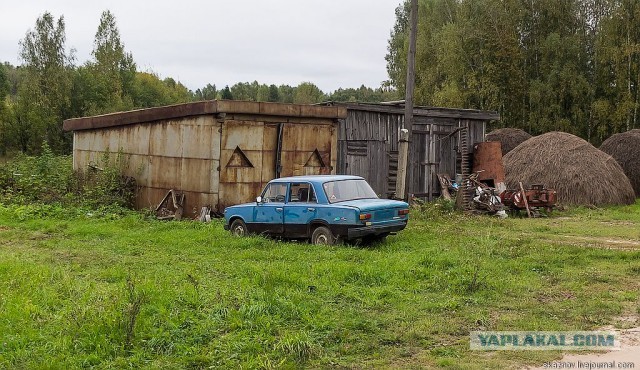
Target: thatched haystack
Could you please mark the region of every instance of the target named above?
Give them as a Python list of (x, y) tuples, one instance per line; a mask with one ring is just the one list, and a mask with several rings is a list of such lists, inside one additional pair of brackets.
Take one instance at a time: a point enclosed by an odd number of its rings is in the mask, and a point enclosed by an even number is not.
[(612, 156), (618, 162), (629, 179), (635, 192), (636, 197), (640, 197), (640, 128), (622, 133), (614, 134), (602, 143), (600, 150)]
[(595, 206), (621, 204), (632, 204), (635, 200), (634, 192), (629, 180), (618, 163), (609, 155), (599, 150), (584, 140), (571, 134), (560, 132), (550, 132), (530, 139), (520, 145), (505, 156), (503, 160), (505, 167), (507, 187), (517, 189), (521, 181), (525, 187), (535, 184), (542, 184), (557, 191), (559, 203), (566, 205), (591, 205)]
[(503, 157), (505, 155), (516, 147), (521, 143), (527, 140), (533, 136), (524, 131), (520, 129), (512, 128), (503, 128), (501, 129), (494, 130), (485, 135), (485, 141), (497, 141), (501, 142), (501, 148)]

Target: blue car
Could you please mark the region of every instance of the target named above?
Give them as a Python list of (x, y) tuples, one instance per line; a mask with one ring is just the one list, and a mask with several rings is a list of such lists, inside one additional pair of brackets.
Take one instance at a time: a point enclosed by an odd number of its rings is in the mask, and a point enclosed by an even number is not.
[(408, 221), (409, 205), (405, 202), (379, 198), (363, 177), (343, 175), (319, 175), (317, 176), (301, 176), (281, 178), (270, 181), (255, 202), (227, 207), (224, 212), (225, 220), (224, 228), (237, 236), (243, 236), (251, 233), (268, 235), (292, 239), (310, 239), (313, 244), (333, 244), (338, 240), (348, 240), (361, 239), (366, 242), (381, 240), (391, 233), (401, 231), (406, 227)]

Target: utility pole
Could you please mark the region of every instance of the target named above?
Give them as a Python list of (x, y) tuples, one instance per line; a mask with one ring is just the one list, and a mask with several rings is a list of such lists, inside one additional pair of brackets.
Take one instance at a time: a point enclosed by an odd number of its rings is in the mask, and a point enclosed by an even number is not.
[(405, 110), (403, 126), (399, 134), (399, 144), (398, 163), (396, 187), (396, 198), (401, 199), (408, 199), (406, 192), (409, 144), (412, 136), (413, 114), (413, 99), (415, 83), (415, 62), (418, 9), (418, 0), (411, 0), (409, 46), (407, 62), (407, 73), (405, 99)]

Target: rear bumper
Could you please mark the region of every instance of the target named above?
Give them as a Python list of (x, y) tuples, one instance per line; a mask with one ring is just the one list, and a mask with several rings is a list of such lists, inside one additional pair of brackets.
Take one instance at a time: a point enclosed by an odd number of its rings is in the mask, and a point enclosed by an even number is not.
[(391, 223), (387, 223), (380, 225), (375, 225), (352, 228), (347, 229), (347, 239), (355, 239), (371, 235), (377, 235), (394, 232), (400, 231), (404, 229), (407, 225), (407, 220), (404, 220)]

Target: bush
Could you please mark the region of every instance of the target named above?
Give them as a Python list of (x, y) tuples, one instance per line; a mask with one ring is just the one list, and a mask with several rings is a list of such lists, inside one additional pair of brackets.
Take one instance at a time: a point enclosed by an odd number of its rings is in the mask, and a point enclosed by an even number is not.
[[(90, 210), (113, 208), (121, 212), (122, 208), (132, 208), (137, 189), (134, 178), (122, 175), (128, 170), (128, 162), (122, 153), (118, 153), (112, 161), (109, 153), (105, 153), (99, 163), (86, 171), (73, 171), (72, 156), (55, 156), (45, 142), (40, 156), (29, 156), (21, 154), (0, 167), (0, 194), (2, 198), (1, 202), (7, 205), (25, 206), (32, 205), (52, 205), (71, 206)], [(36, 209), (49, 209), (40, 207), (27, 207), (28, 213)]]
[(137, 188), (135, 178), (124, 175), (129, 169), (129, 164), (122, 152), (119, 152), (113, 161), (110, 160), (110, 153), (104, 153), (100, 163), (91, 167), (85, 172), (79, 171), (74, 174), (79, 192), (84, 197), (84, 203), (93, 207), (98, 207), (106, 205), (115, 205), (129, 208), (133, 207)]
[(32, 157), (20, 154), (12, 161), (3, 167), (0, 171), (0, 180), (5, 198), (11, 201), (22, 204), (33, 202), (52, 203), (61, 201), (68, 192), (73, 179), (72, 160), (70, 156), (55, 156), (50, 149), (47, 144), (43, 144), (43, 153), (37, 157)]

